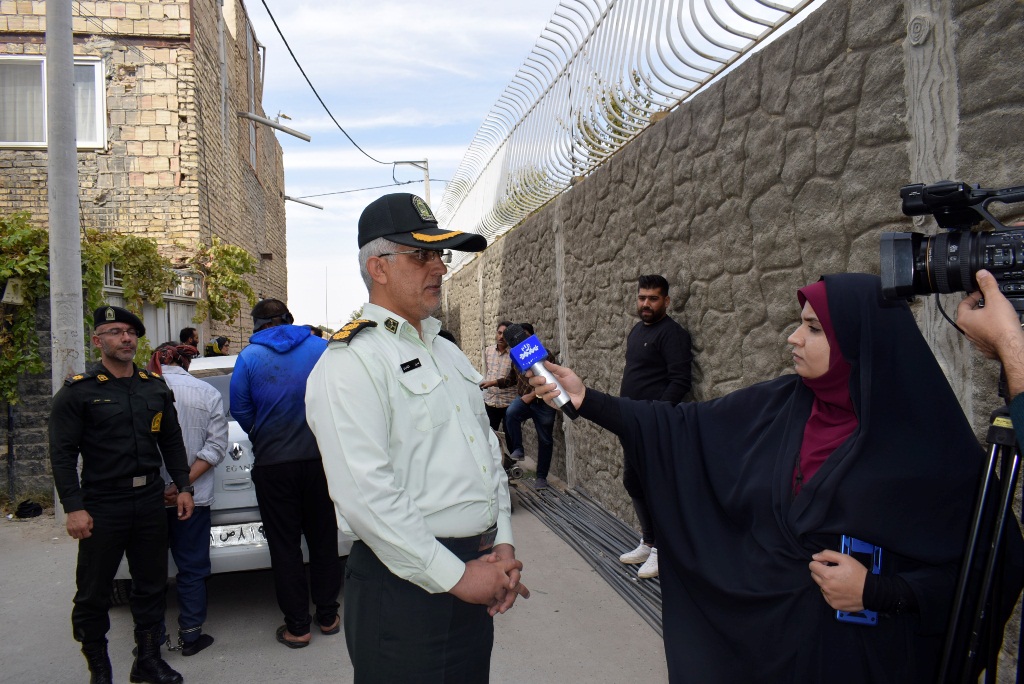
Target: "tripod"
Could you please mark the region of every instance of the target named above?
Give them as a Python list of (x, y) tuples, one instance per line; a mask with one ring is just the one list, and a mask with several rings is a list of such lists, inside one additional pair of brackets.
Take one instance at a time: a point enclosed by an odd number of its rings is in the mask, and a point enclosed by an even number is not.
[[(1012, 507), (1020, 459), (1008, 408), (1004, 406), (992, 412), (986, 440), (989, 446), (989, 457), (980, 483), (966, 549), (958, 581), (945, 642), (938, 680), (940, 684), (966, 683), (977, 680), (977, 675), (984, 667), (986, 684), (993, 684), (996, 680), (996, 666), (1001, 637), (996, 631), (1001, 625), (998, 615), (1002, 597), (1002, 588), (999, 574), (1007, 524), (1017, 524)], [(1021, 663), (1018, 657), (1017, 681), (1021, 680)], [(998, 480), (995, 475), (997, 464), (1000, 470)]]

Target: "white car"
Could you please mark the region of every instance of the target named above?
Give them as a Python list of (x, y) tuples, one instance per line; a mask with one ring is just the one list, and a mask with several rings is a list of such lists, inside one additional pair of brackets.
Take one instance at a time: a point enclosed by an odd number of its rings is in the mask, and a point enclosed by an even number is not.
[[(270, 568), (270, 558), (268, 546), (264, 535), (254, 487), (251, 478), (253, 463), (252, 447), (247, 435), (230, 416), (230, 378), (238, 355), (216, 357), (204, 357), (193, 360), (189, 368), (190, 374), (209, 383), (221, 392), (225, 409), (228, 413), (229, 424), (227, 457), (214, 469), (214, 502), (211, 508), (211, 520), (210, 555), (213, 574)], [(126, 605), (130, 591), (130, 577), (126, 559), (123, 559), (115, 577), (112, 598), (114, 605)], [(339, 531), (339, 556), (347, 556), (353, 542)], [(168, 553), (169, 577), (173, 577), (178, 573), (173, 560)], [(302, 545), (304, 560), (308, 561), (308, 552), (304, 539)]]

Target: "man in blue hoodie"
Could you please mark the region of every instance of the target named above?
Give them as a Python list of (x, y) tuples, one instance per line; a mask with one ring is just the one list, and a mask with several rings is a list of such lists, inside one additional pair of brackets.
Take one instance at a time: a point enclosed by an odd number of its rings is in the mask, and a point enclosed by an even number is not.
[[(309, 334), (307, 327), (295, 325), (286, 305), (277, 299), (262, 299), (252, 310), (254, 332), (249, 345), (238, 356), (230, 382), (230, 412), (252, 441), (254, 456), (252, 476), (269, 549), (278, 603), (286, 622), (276, 630), (277, 641), (293, 649), (309, 645), (311, 617), (308, 609), (310, 598), (316, 607), (316, 618), (321, 634), (337, 634), (340, 630), (338, 597), (342, 580), (342, 564), (338, 557), (338, 538), (336, 517), (316, 440), (306, 422), (305, 397), (307, 377), (327, 346), (327, 340)], [(304, 534), (309, 552), (309, 585), (304, 571), (301, 539)]]

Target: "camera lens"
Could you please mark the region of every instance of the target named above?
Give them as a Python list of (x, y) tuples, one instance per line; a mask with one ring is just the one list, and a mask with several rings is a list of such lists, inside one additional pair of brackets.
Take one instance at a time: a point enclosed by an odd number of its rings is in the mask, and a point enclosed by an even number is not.
[(951, 231), (929, 236), (919, 233), (883, 233), (880, 245), (882, 288), (883, 295), (888, 298), (904, 298), (919, 294), (964, 292), (977, 290), (977, 283), (974, 274), (983, 267), (993, 273), (1004, 293), (1024, 291), (1024, 229), (995, 232)]

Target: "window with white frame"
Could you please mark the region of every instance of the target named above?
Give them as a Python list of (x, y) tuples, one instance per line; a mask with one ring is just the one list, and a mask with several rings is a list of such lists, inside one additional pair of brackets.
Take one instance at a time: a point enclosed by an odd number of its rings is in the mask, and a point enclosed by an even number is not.
[[(0, 61), (0, 147), (42, 148), (46, 146), (46, 70), (44, 57), (1, 56)], [(74, 66), (74, 99), (76, 110), (78, 148), (105, 148), (106, 122), (103, 64), (101, 60), (76, 58)]]

